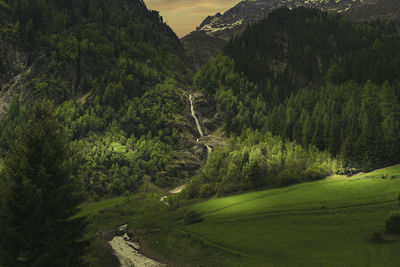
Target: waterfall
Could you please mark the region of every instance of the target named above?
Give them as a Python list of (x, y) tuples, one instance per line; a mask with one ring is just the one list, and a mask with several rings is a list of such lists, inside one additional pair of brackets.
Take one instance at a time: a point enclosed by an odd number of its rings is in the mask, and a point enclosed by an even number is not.
[(195, 114), (194, 108), (193, 101), (191, 94), (189, 94), (189, 99), (191, 106), (191, 114), (192, 116), (195, 120), (196, 126), (199, 133), (200, 137), (203, 137), (204, 135), (201, 128), (199, 121)]
[[(204, 136), (204, 134), (201, 128), (200, 122), (199, 121), (195, 113), (193, 102), (192, 96), (193, 95), (189, 94), (189, 99), (191, 107), (190, 110), (191, 110), (191, 114), (195, 121), (197, 130), (198, 130), (200, 137), (200, 138)], [(212, 151), (212, 148), (205, 143), (203, 143), (206, 147), (207, 148), (207, 152), (208, 156)], [(199, 140), (200, 139), (196, 139), (197, 143)]]

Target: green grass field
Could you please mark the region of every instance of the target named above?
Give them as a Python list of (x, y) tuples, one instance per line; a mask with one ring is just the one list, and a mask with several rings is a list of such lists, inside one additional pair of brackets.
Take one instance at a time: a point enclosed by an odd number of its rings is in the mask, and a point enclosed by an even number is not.
[(114, 206), (119, 205), (125, 202), (127, 198), (123, 196), (104, 200), (87, 204), (82, 204), (80, 207), (81, 209), (77, 216), (94, 216), (100, 213), (101, 211)]
[[(181, 203), (180, 208), (169, 208), (157, 203), (157, 195), (146, 202), (135, 201), (136, 207), (125, 217), (131, 228), (138, 232), (138, 236), (145, 254), (174, 266), (258, 266), (400, 266), (400, 241), (373, 243), (367, 240), (366, 235), (378, 229), (384, 229), (384, 218), (398, 206), (394, 198), (400, 190), (400, 164), (369, 173), (356, 175), (350, 178), (342, 176), (333, 176), (320, 181), (305, 183), (282, 188), (272, 189), (221, 198), (214, 198), (204, 201)], [(182, 221), (183, 213), (190, 209), (200, 212), (205, 217), (203, 222), (185, 226)], [(101, 217), (108, 216), (106, 211)]]

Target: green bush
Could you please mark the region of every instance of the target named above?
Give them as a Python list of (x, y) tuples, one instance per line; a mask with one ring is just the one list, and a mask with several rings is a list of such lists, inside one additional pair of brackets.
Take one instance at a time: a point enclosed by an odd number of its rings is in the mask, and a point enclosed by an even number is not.
[(325, 169), (319, 166), (311, 166), (305, 170), (303, 176), (304, 176), (306, 180), (316, 180), (321, 179), (329, 175), (329, 172)]
[(400, 211), (392, 211), (386, 219), (385, 225), (386, 229), (386, 230), (397, 233), (400, 233)]
[(201, 186), (199, 192), (201, 198), (209, 197), (210, 196), (214, 194), (214, 187), (210, 184), (205, 184)]
[(198, 212), (192, 211), (190, 211), (186, 213), (184, 217), (184, 223), (187, 225), (195, 223), (200, 222), (203, 220), (202, 216)]

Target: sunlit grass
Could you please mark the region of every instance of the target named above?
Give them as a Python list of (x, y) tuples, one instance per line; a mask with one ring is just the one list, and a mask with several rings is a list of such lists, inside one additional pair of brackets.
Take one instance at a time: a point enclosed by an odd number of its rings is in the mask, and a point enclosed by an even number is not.
[[(183, 201), (178, 209), (161, 204), (158, 200), (164, 190), (148, 185), (141, 186), (140, 191), (125, 201), (121, 198), (88, 204), (82, 212), (93, 215), (88, 236), (95, 236), (95, 231), (111, 230), (122, 223), (127, 223), (140, 241), (142, 252), (161, 262), (170, 262), (174, 266), (282, 266), (396, 266), (400, 259), (400, 242), (389, 242), (382, 244), (372, 243), (367, 240), (366, 235), (378, 229), (384, 229), (384, 219), (397, 205), (394, 197), (400, 190), (400, 165), (368, 173), (356, 175), (352, 177), (340, 176), (332, 176), (319, 181), (219, 198), (215, 197), (204, 201)], [(201, 212), (205, 218), (202, 222), (185, 226), (182, 219), (186, 211), (191, 209)]]
[(215, 198), (193, 205), (191, 208), (204, 214), (205, 220), (201, 223), (185, 226), (184, 230), (225, 248), (240, 252), (246, 255), (238, 261), (239, 266), (396, 266), (400, 259), (400, 242), (395, 242), (384, 244), (378, 244), (367, 242), (366, 235), (371, 232), (384, 227), (384, 220), (390, 211), (397, 207), (394, 197), (400, 190), (400, 166), (399, 165), (365, 174), (356, 175), (350, 178), (343, 176), (333, 176), (320, 181), (307, 183), (281, 188), (249, 193), (222, 198)]
[(326, 208), (333, 208), (389, 201), (393, 200), (396, 193), (400, 191), (400, 178), (381, 178), (382, 173), (388, 176), (400, 174), (400, 165), (379, 170), (366, 174), (362, 174), (351, 177), (339, 176), (336, 175), (320, 181), (304, 183), (287, 187), (261, 191), (244, 194), (222, 198), (216, 198), (194, 205), (193, 209), (199, 212), (204, 213), (206, 217), (215, 217), (227, 215), (231, 216), (235, 214), (239, 216), (244, 215), (266, 212), (287, 211), (292, 211), (308, 209), (319, 209), (323, 206)]

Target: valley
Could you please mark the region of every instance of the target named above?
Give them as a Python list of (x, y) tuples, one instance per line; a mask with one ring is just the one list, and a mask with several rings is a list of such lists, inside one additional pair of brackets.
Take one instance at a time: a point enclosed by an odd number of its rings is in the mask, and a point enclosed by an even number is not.
[[(400, 136), (400, 6), (397, 0), (244, 0), (222, 13), (211, 14), (191, 33), (180, 39), (159, 11), (148, 9), (144, 0), (0, 0), (0, 267), (67, 266), (113, 267), (151, 266), (397, 266), (400, 261)], [(180, 6), (165, 1), (158, 3), (189, 14), (190, 6)], [(195, 11), (206, 15), (211, 6)]]

